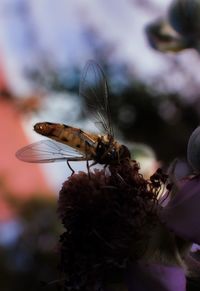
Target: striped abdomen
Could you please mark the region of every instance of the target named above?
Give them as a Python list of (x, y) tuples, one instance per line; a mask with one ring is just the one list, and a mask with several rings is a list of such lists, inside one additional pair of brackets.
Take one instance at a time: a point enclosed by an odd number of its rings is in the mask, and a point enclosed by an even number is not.
[(50, 138), (67, 145), (73, 148), (75, 148), (81, 152), (86, 153), (91, 157), (95, 155), (95, 150), (98, 140), (98, 135), (95, 135), (87, 133), (78, 128), (73, 127), (62, 124), (53, 123), (45, 122), (41, 122), (43, 123), (39, 123), (35, 124), (34, 129), (36, 132), (49, 138)]

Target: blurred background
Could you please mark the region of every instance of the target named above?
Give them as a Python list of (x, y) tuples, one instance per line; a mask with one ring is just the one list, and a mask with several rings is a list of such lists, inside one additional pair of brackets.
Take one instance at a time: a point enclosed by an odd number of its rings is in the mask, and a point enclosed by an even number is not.
[[(171, 1), (145, 0), (102, 0), (91, 1), (87, 0), (0, 0), (0, 9), (0, 150), (0, 289), (6, 291), (43, 290), (43, 283), (47, 281), (49, 290), (56, 290), (54, 280), (58, 279), (57, 268), (59, 261), (57, 253), (57, 244), (62, 228), (56, 215), (56, 201), (59, 190), (70, 173), (66, 163), (60, 163), (41, 165), (24, 163), (16, 159), (15, 152), (21, 147), (41, 139), (33, 130), (33, 125), (39, 121), (57, 122), (87, 129), (91, 128), (87, 119), (83, 112), (84, 102), (78, 97), (78, 91), (81, 71), (88, 59), (93, 59), (101, 65), (107, 77), (110, 91), (113, 124), (116, 138), (128, 145), (133, 152), (133, 158), (138, 159), (144, 174), (148, 176), (160, 165), (167, 166), (175, 157), (184, 158), (186, 154), (187, 140), (192, 131), (199, 123), (200, 108), (199, 104), (200, 76), (198, 72), (200, 64), (200, 57), (195, 50), (186, 50), (178, 54), (170, 53), (166, 54), (153, 50), (147, 40), (144, 27), (157, 18), (164, 16)], [(76, 171), (85, 169), (85, 163), (71, 163)]]

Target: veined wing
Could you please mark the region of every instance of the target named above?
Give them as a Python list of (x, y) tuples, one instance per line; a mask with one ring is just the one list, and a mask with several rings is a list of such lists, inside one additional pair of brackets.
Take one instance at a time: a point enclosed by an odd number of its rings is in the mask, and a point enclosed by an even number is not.
[(110, 104), (109, 99), (107, 82), (103, 71), (99, 65), (93, 61), (88, 61), (85, 66), (83, 70), (80, 83), (79, 94), (84, 97), (84, 99), (87, 104), (89, 113), (95, 118), (96, 124), (98, 127), (100, 126), (104, 133), (108, 134), (113, 136), (113, 131), (111, 123), (111, 119)]
[(33, 143), (29, 145), (22, 148), (16, 152), (16, 157), (21, 160), (26, 162), (35, 163), (48, 163), (67, 160), (70, 161), (79, 161), (86, 160), (86, 156), (75, 149), (72, 148), (68, 146), (55, 141), (49, 140), (41, 140), (41, 141)]

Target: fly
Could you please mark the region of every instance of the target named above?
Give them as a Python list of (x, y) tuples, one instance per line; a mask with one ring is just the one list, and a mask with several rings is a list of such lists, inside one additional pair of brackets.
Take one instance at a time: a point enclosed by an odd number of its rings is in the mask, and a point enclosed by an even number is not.
[[(89, 113), (95, 118), (97, 126), (101, 128), (101, 134), (95, 134), (81, 130), (81, 129), (62, 124), (46, 122), (42, 122), (34, 124), (34, 130), (38, 133), (49, 138), (48, 140), (42, 140), (19, 149), (16, 154), (17, 158), (23, 161), (33, 163), (47, 163), (61, 161), (66, 161), (73, 174), (74, 172), (69, 163), (71, 161), (87, 161), (88, 172), (89, 174), (89, 167), (98, 163), (106, 165), (118, 164), (125, 159), (130, 159), (130, 153), (127, 147), (119, 143), (115, 140), (111, 121), (110, 106), (107, 82), (104, 73), (100, 66), (93, 61), (88, 61), (85, 66), (82, 73), (79, 90), (79, 93), (86, 101)], [(89, 165), (89, 160), (93, 160), (93, 164)]]

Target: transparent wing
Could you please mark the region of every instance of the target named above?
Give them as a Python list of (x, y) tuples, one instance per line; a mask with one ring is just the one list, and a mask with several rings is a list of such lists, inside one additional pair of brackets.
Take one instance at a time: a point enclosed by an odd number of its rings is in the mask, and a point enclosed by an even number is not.
[(35, 163), (49, 163), (58, 161), (62, 161), (66, 160), (71, 161), (79, 161), (84, 160), (87, 158), (83, 154), (72, 148), (68, 146), (55, 141), (49, 140), (41, 140), (41, 141), (34, 143), (31, 144), (20, 149), (16, 152), (16, 157), (21, 160), (26, 162)]
[(109, 99), (107, 82), (103, 71), (99, 65), (93, 61), (88, 61), (85, 66), (82, 73), (80, 84), (79, 93), (84, 99), (87, 104), (88, 110), (90, 115), (91, 115), (95, 118), (95, 122), (98, 127), (100, 127), (100, 130), (107, 134), (113, 135), (113, 131), (111, 123), (111, 119), (110, 104)]

